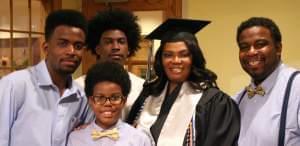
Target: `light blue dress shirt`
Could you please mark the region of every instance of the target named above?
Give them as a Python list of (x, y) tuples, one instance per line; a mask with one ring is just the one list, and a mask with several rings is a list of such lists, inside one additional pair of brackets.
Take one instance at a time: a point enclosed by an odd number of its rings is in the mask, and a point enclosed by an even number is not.
[(115, 141), (110, 138), (106, 137), (103, 137), (99, 139), (95, 140), (92, 139), (91, 134), (94, 129), (99, 131), (103, 131), (103, 128), (95, 124), (95, 122), (92, 123), (85, 128), (77, 131), (73, 131), (70, 135), (68, 142), (68, 146), (152, 146), (150, 138), (146, 136), (143, 132), (119, 120), (117, 124), (113, 127), (109, 129), (112, 129), (116, 127), (119, 131), (119, 139)]
[(92, 117), (84, 92), (73, 82), (70, 75), (69, 82), (70, 87), (65, 90), (62, 96), (60, 96), (59, 89), (53, 83), (48, 72), (45, 61), (41, 61), (38, 65), (31, 67), (27, 69), (14, 72), (4, 77), (0, 81), (0, 146), (65, 146), (66, 142), (67, 136), (74, 127), (85, 122), (91, 121)]
[[(280, 64), (273, 73), (266, 78), (260, 85), (265, 89), (266, 93), (264, 96), (258, 95), (256, 94), (253, 98), (248, 98), (247, 92), (244, 96), (241, 101), (242, 92), (245, 90), (243, 89), (237, 96), (233, 97), (238, 103), (240, 102), (239, 106), (241, 113), (241, 130), (239, 140), (239, 146), (278, 146), (278, 139), (280, 119), (282, 106), (286, 87), (288, 80), (290, 76), (295, 70), (294, 68), (290, 68), (283, 64)], [(294, 80), (292, 86), (288, 106), (286, 123), (285, 138), (285, 146), (300, 146), (300, 75), (297, 75)], [(255, 86), (252, 81), (251, 84), (255, 89)]]

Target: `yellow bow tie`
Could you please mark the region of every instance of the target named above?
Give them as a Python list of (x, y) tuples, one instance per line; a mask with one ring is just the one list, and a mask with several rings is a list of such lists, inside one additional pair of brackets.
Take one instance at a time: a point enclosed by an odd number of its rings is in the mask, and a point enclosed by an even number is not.
[(251, 98), (256, 94), (263, 96), (265, 95), (265, 91), (261, 86), (257, 86), (254, 90), (250, 85), (247, 87), (246, 86), (246, 90), (249, 98)]
[(114, 140), (117, 140), (119, 137), (119, 132), (116, 127), (115, 129), (114, 127), (114, 129), (102, 131), (93, 130), (91, 134), (91, 135), (94, 141), (95, 140), (96, 140), (102, 137), (108, 137)]

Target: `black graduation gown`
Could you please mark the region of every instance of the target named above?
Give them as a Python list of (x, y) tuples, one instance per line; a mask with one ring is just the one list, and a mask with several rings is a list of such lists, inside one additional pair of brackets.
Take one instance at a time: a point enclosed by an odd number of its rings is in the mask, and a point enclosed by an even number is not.
[[(210, 88), (205, 90), (200, 100), (196, 106), (196, 113), (195, 117), (196, 117), (195, 121), (196, 125), (195, 124), (196, 130), (196, 146), (237, 146), (239, 136), (240, 128), (240, 113), (237, 105), (228, 95), (221, 91), (215, 88)], [(137, 114), (141, 107), (141, 103), (145, 101), (146, 97), (147, 96), (143, 96), (143, 91), (139, 99), (137, 99), (141, 101), (136, 102), (131, 112), (127, 121), (129, 124), (133, 124), (134, 119), (136, 118)], [(136, 103), (140, 103), (140, 105), (136, 104)]]
[(239, 136), (240, 126), (240, 113), (238, 107), (234, 101), (226, 94), (219, 90), (214, 88), (210, 88), (204, 92), (203, 96), (200, 100), (196, 107), (196, 146), (237, 146)]

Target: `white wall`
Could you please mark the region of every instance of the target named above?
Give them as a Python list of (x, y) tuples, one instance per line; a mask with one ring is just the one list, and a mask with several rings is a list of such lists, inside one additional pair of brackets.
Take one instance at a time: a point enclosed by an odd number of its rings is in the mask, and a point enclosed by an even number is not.
[(282, 60), (289, 65), (299, 68), (300, 66), (300, 50), (297, 45), (300, 40), (299, 36), (300, 32), (298, 28), (300, 25), (300, 1), (294, 0), (225, 0), (227, 1), (219, 0), (183, 0), (183, 17), (188, 18), (210, 20), (213, 22), (197, 34), (200, 45), (202, 48), (207, 61), (208, 68), (210, 68), (218, 74), (218, 83), (221, 88), (230, 95), (234, 95), (239, 90), (247, 85), (249, 81), (248, 75), (241, 69), (238, 58), (238, 47), (235, 40), (236, 30), (237, 26), (243, 21), (253, 16), (262, 16), (271, 18), (277, 23), (281, 31), (283, 40), (283, 45)]

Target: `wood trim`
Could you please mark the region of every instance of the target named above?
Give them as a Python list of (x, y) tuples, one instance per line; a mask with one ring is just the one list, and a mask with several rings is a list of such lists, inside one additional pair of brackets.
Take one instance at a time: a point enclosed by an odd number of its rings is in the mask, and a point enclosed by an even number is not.
[[(32, 45), (32, 35), (33, 34), (29, 33), (28, 43), (29, 45), (28, 44), (29, 53), (29, 57), (28, 55), (29, 61), (29, 65), (33, 64), (33, 57), (35, 52), (33, 52)], [(31, 1), (33, 0), (28, 0), (28, 4), (29, 8), (28, 10), (29, 14), (29, 32), (33, 31), (32, 30), (32, 8), (31, 3), (32, 5)]]
[(168, 4), (166, 8), (167, 9), (166, 12), (166, 17), (164, 18), (181, 18), (182, 16), (182, 0), (169, 0), (168, 3)]
[(49, 0), (48, 3), (50, 1), (52, 7), (50, 8), (52, 8), (51, 11), (53, 11), (57, 10), (62, 9), (62, 0)]
[[(13, 26), (14, 25), (14, 21), (13, 17), (19, 17), (13, 15), (14, 11), (13, 5), (18, 2), (13, 0), (9, 0), (9, 24), (10, 22), (9, 27), (8, 29), (0, 29), (0, 32), (5, 32), (9, 33), (9, 38), (5, 39), (1, 38), (1, 42), (5, 42), (4, 47), (9, 49), (9, 56), (7, 56), (9, 59), (9, 63), (8, 67), (0, 67), (1, 71), (4, 69), (9, 69), (10, 71), (14, 71), (16, 66), (13, 65), (14, 59), (14, 50), (20, 46), (20, 44), (22, 44), (21, 46), (27, 48), (28, 48), (28, 52), (29, 56), (25, 56), (29, 58), (29, 65), (33, 65), (35, 64), (34, 60), (40, 61), (40, 57), (36, 59), (34, 56), (40, 56), (40, 52), (38, 51), (41, 49), (35, 50), (32, 49), (32, 43), (35, 39), (31, 37), (35, 34), (45, 34), (42, 32), (37, 32), (35, 31), (33, 32), (31, 27), (32, 23), (32, 9), (31, 5), (33, 0), (27, 0), (28, 5), (28, 9), (25, 11), (28, 11), (29, 17), (28, 16), (29, 22), (29, 26), (28, 30), (15, 30)], [(53, 11), (50, 8), (52, 7), (52, 3), (56, 3), (54, 8), (57, 8), (57, 4), (62, 1), (60, 0), (53, 0), (55, 1), (49, 0), (40, 0), (45, 8), (46, 8), (46, 11)], [(29, 36), (25, 38), (14, 38), (14, 33), (23, 33), (27, 35)]]
[(10, 57), (10, 64), (11, 70), (12, 72), (14, 68), (13, 67), (13, 57), (14, 59), (13, 51), (14, 53), (13, 48), (13, 38), (12, 40), (13, 36), (13, 30), (12, 32), (13, 28), (13, 15), (14, 17), (13, 12), (13, 2), (14, 1), (10, 0), (10, 52), (11, 50)]
[(88, 5), (89, 7), (88, 3), (89, 5), (88, 0), (82, 0), (82, 11), (83, 15), (85, 15), (87, 17), (90, 15), (88, 9)]
[[(112, 7), (124, 9), (132, 11), (143, 11), (160, 10), (164, 11), (165, 15), (164, 19), (169, 18), (181, 18), (182, 16), (182, 0), (131, 0), (127, 2), (124, 2), (110, 3)], [(97, 3), (93, 0), (82, 0), (82, 8), (83, 12), (88, 19), (89, 19), (95, 15), (97, 11), (101, 10), (109, 8), (108, 7), (108, 5), (104, 3)]]

